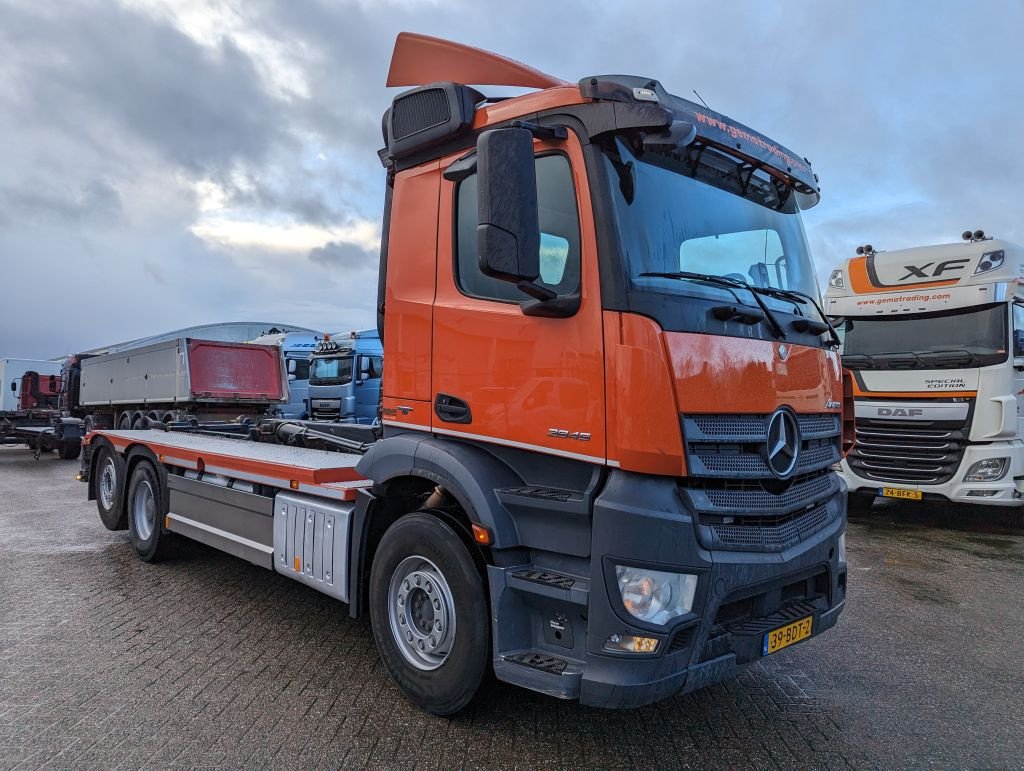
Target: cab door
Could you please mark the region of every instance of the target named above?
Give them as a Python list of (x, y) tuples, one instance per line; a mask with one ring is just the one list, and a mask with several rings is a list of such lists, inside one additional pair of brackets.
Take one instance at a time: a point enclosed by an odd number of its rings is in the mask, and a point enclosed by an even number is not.
[(1024, 438), (1024, 304), (1014, 303), (1012, 307), (1012, 344), (1011, 348), (1014, 367), (1014, 391), (1017, 401), (1017, 438)]
[(603, 370), (603, 336), (594, 230), (582, 151), (572, 132), (566, 141), (534, 142), (541, 238), (541, 275), (537, 282), (560, 295), (581, 293), (579, 309), (570, 317), (554, 318), (526, 315), (520, 305), (531, 299), (514, 285), (482, 274), (477, 254), (477, 188), (475, 172), (457, 182), (441, 181), (437, 270), (432, 349), (432, 430), (437, 433), (600, 463), (605, 461), (605, 400)]

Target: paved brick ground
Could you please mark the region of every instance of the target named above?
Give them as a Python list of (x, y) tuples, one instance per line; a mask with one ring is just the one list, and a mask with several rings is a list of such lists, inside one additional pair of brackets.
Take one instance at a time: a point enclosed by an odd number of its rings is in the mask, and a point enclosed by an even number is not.
[(349, 621), (340, 605), (287, 579), (198, 545), (187, 546), (174, 562), (147, 566), (133, 557), (125, 534), (104, 531), (81, 485), (72, 479), (77, 464), (46, 457), (35, 463), (23, 448), (1, 448), (0, 453), (0, 767), (76, 766), (474, 766), (907, 767), (1019, 767), (1024, 759), (1024, 602), (1024, 535), (1019, 516), (878, 505), (850, 526), (851, 595), (846, 613), (833, 633), (779, 654), (718, 687), (631, 712), (598, 712), (492, 682), (464, 715), (438, 719), (412, 708), (390, 683), (374, 652), (368, 624)]

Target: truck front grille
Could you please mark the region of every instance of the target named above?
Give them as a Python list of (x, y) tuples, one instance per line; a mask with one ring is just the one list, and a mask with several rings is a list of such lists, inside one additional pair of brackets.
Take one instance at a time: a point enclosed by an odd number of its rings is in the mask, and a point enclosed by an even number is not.
[[(741, 415), (706, 415), (684, 416), (682, 420), (689, 474), (694, 477), (747, 478), (761, 478), (770, 479), (774, 477), (765, 460), (768, 415)], [(840, 459), (840, 416), (832, 414), (801, 414), (797, 416), (801, 436), (801, 447), (796, 474), (803, 474), (827, 467)]]
[(866, 479), (903, 484), (941, 484), (950, 480), (958, 469), (967, 443), (967, 422), (917, 423), (858, 418), (856, 422), (856, 445), (847, 458), (853, 472)]
[(806, 539), (842, 516), (842, 508), (837, 499), (841, 484), (829, 467), (840, 459), (841, 424), (839, 415), (831, 414), (799, 414), (797, 418), (801, 434), (800, 452), (794, 477), (784, 480), (776, 479), (766, 463), (767, 415), (697, 415), (682, 417), (689, 475), (680, 482), (679, 491), (688, 508), (696, 514), (698, 538), (705, 548), (744, 551), (779, 552)]

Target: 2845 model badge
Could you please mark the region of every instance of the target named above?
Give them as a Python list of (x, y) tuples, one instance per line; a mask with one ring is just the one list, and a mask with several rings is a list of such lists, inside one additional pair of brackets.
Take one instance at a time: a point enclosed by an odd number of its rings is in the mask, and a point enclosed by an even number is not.
[(554, 428), (548, 428), (548, 436), (552, 437), (582, 441), (590, 441), (592, 435), (588, 432), (570, 431), (569, 430)]

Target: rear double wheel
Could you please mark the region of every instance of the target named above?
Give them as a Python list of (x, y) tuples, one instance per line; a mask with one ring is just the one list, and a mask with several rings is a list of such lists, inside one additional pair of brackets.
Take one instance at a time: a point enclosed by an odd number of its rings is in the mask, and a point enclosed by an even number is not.
[(369, 601), (371, 621), (379, 654), (392, 680), (417, 706), (439, 715), (453, 714), (466, 706), (477, 692), (490, 658), (489, 618), (482, 575), (462, 538), (447, 523), (427, 512), (419, 512), (402, 517), (385, 532), (372, 563)]
[(135, 465), (132, 471), (128, 487), (127, 515), (130, 540), (135, 551), (142, 560), (149, 562), (159, 561), (168, 555), (170, 535), (163, 531), (164, 518), (167, 512), (166, 491), (156, 467), (150, 461), (142, 460)]

